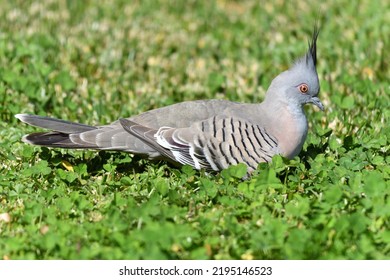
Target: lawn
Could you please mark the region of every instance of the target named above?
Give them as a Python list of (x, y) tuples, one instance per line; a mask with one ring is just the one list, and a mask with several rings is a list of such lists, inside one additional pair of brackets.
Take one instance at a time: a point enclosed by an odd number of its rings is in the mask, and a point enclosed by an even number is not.
[[(0, 1), (0, 259), (390, 259), (390, 253), (390, 108), (390, 1), (358, 1), (210, 1), (64, 1)], [(300, 155), (291, 161), (278, 156), (269, 164), (260, 164), (254, 175), (246, 182), (239, 179), (245, 172), (245, 166), (234, 166), (218, 174), (199, 173), (188, 166), (177, 168), (163, 162), (153, 162), (124, 153), (39, 148), (21, 143), (21, 136), (38, 130), (18, 121), (13, 114), (28, 113), (51, 116), (95, 125), (107, 123), (152, 109), (183, 101), (214, 98), (253, 103), (261, 102), (272, 79), (306, 51), (315, 21), (322, 27), (318, 41), (318, 70), (321, 86), (320, 97), (326, 108), (323, 113), (312, 106), (306, 106), (310, 128), (308, 138)]]

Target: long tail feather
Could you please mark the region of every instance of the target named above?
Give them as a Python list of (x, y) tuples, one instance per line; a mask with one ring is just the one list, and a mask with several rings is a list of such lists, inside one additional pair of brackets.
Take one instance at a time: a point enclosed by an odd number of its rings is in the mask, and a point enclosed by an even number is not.
[(34, 133), (26, 135), (22, 138), (22, 141), (29, 144), (49, 147), (66, 148), (70, 149), (74, 149), (97, 148), (97, 145), (92, 145), (80, 144), (72, 142), (68, 134), (63, 133), (59, 132), (37, 132), (39, 133)]
[(34, 115), (22, 114), (18, 114), (14, 116), (23, 122), (28, 124), (34, 126), (46, 129), (51, 130), (50, 132), (42, 132), (34, 133), (24, 136), (22, 139), (23, 142), (31, 144), (36, 145), (51, 147), (76, 148), (97, 148), (96, 144), (86, 143), (76, 143), (70, 139), (71, 134), (77, 134), (97, 129), (96, 127), (62, 120), (53, 118)]
[(67, 121), (53, 118), (35, 115), (23, 114), (18, 114), (14, 116), (23, 122), (36, 127), (44, 128), (50, 130), (67, 134), (78, 133), (84, 132), (96, 129), (97, 127)]

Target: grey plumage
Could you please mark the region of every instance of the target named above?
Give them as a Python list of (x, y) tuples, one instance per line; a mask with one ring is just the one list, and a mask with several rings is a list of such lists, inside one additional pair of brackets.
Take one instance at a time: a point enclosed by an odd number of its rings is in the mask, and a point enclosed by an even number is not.
[(307, 53), (290, 68), (277, 76), (272, 82), (267, 92), (265, 100), (259, 104), (245, 104), (221, 100), (188, 101), (153, 110), (103, 126), (90, 126), (46, 117), (23, 114), (15, 115), (18, 119), (31, 125), (47, 129), (50, 132), (39, 132), (25, 136), (22, 141), (35, 145), (54, 147), (123, 151), (146, 155), (150, 158), (161, 158), (182, 164), (188, 164), (197, 169), (222, 170), (233, 164), (244, 163), (248, 166), (248, 174), (256, 169), (259, 162), (268, 162), (276, 153), (291, 158), (297, 155), (301, 150), (307, 134), (307, 121), (303, 108), (303, 104), (312, 103), (323, 110), (323, 106), (317, 96), (319, 92), (319, 83), (316, 68), (317, 61), (316, 44), (319, 29), (315, 28)]

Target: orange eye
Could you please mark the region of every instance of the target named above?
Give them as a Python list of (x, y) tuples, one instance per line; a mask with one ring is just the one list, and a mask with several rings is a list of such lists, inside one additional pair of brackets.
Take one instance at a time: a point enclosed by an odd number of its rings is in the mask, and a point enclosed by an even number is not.
[(299, 84), (299, 89), (301, 93), (307, 93), (309, 89), (308, 85), (306, 84), (301, 84), (300, 86)]

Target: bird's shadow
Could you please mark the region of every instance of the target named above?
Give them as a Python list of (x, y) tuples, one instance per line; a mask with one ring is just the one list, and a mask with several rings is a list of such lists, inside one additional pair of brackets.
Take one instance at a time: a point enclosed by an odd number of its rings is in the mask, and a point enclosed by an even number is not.
[(321, 135), (321, 139), (320, 143), (316, 144), (310, 143), (307, 147), (307, 149), (301, 152), (301, 159), (304, 164), (305, 164), (306, 168), (310, 168), (309, 159), (314, 159), (320, 154), (324, 154), (326, 151), (329, 145), (329, 141), (330, 137), (333, 132), (334, 131), (330, 130)]
[(77, 166), (84, 163), (87, 167), (87, 174), (94, 175), (101, 173), (105, 168), (106, 164), (115, 166), (115, 170), (121, 173), (143, 173), (147, 168), (144, 157), (127, 153), (111, 151), (96, 151), (94, 155), (93, 152), (83, 152), (79, 155), (74, 154), (67, 152), (60, 152), (51, 150), (47, 148), (42, 148), (42, 152), (40, 154), (40, 158), (45, 159), (57, 168), (61, 168), (60, 165), (65, 161), (69, 162), (73, 166)]

